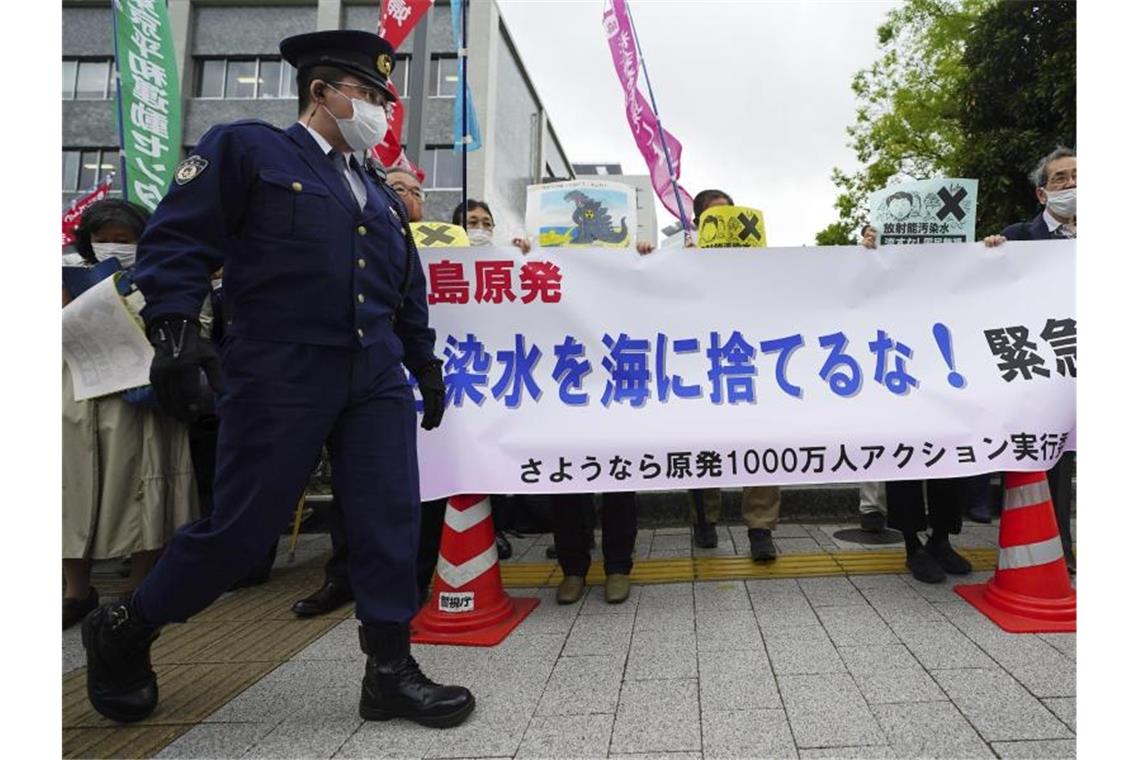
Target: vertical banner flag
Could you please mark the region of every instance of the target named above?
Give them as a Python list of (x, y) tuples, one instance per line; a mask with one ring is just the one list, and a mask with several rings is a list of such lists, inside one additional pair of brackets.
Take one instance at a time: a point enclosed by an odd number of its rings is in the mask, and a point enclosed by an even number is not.
[(113, 181), (114, 174), (110, 174), (105, 177), (93, 188), (84, 195), (72, 200), (63, 214), (62, 221), (62, 246), (70, 245), (75, 239), (75, 231), (84, 212), (90, 205), (107, 197), (110, 191)]
[[(462, 24), (462, 0), (450, 0), (453, 38), (459, 55), (457, 73), (459, 83), (453, 107), (453, 135), (454, 151), (459, 152), (466, 143), (466, 152), (476, 151), (482, 147), (481, 133), (475, 112), (475, 107), (471, 91), (465, 76), (467, 40), (463, 37)], [(466, 107), (467, 129), (465, 134), (463, 127), (464, 103)], [(465, 138), (469, 136), (470, 142)], [(463, 92), (458, 90), (464, 88)]]
[(389, 42), (394, 50), (398, 49), (407, 36), (425, 13), (432, 5), (432, 0), (381, 0), (378, 33), (384, 39)]
[[(665, 208), (678, 219), (692, 220), (692, 197), (678, 184), (674, 193), (673, 180), (680, 178), (681, 143), (670, 133), (659, 127), (658, 121), (645, 97), (638, 88), (638, 74), (639, 60), (631, 22), (625, 0), (612, 0), (603, 12), (603, 25), (609, 44), (615, 67), (625, 95), (626, 114), (635, 140), (648, 166), (653, 187)], [(669, 164), (661, 144), (662, 134), (677, 177), (670, 177)], [(684, 208), (678, 209), (677, 198), (679, 193)]]
[[(390, 77), (387, 88), (395, 100), (387, 115), (389, 128), (381, 142), (372, 149), (373, 156), (386, 168), (400, 168), (411, 171), (423, 182), (426, 174), (408, 158), (402, 144), (402, 129), (404, 118), (404, 105), (394, 81)], [(392, 45), (396, 50), (431, 5), (431, 0), (382, 0), (378, 23), (378, 34)]]
[(115, 0), (113, 18), (117, 75), (118, 117), (124, 171), (123, 184), (124, 197), (153, 211), (165, 193), (178, 162), (181, 146), (181, 102), (179, 81), (167, 8), (162, 0)]

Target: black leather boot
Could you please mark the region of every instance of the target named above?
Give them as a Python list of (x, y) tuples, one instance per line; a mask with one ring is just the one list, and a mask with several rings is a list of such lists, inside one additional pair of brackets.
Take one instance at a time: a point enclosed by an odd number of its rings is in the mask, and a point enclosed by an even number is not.
[(387, 624), (383, 625), (360, 625), (359, 636), (362, 650), (368, 655), (359, 708), (361, 717), (366, 720), (388, 720), (395, 717), (403, 717), (428, 727), (445, 728), (461, 724), (475, 708), (475, 698), (466, 687), (437, 685), (423, 674), (410, 652), (409, 631), (406, 625)]
[(158, 700), (157, 680), (150, 661), (150, 647), (159, 634), (159, 627), (147, 624), (138, 618), (129, 603), (102, 604), (84, 619), (81, 630), (83, 644), (86, 650), (88, 697), (95, 710), (109, 719), (123, 723), (135, 722), (143, 719), (153, 712)]

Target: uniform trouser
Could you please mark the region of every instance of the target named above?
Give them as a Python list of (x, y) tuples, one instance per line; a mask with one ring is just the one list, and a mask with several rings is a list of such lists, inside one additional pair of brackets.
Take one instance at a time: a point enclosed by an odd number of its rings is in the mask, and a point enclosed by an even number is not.
[[(439, 552), (446, 505), (446, 498), (422, 503), (421, 508), (421, 526), (416, 562), (417, 591), (421, 597), (425, 596), (435, 570)], [(349, 574), (349, 551), (344, 516), (334, 496), (327, 517), (329, 532), (333, 551), (325, 567), (326, 582), (351, 585)]]
[(1071, 563), (1074, 559), (1071, 532), (1071, 513), (1073, 489), (1072, 484), (1075, 465), (1075, 452), (1064, 453), (1054, 466), (1047, 472), (1047, 477), (1061, 540), (1066, 559)]
[[(586, 576), (591, 563), (589, 544), (592, 533), (593, 494), (558, 494), (552, 497), (552, 519), (558, 560), (564, 575)], [(636, 494), (632, 492), (603, 493), (601, 515), (604, 568), (607, 575), (614, 573), (629, 574), (633, 563), (632, 556), (637, 532), (636, 509)]]
[(183, 621), (206, 607), (261, 559), (263, 552), (289, 518), (307, 482), (323, 443), (329, 442), (333, 485), (345, 517), (357, 616), (365, 624), (407, 623), (416, 612), (415, 553), (419, 530), (419, 496), (414, 399), (404, 373), (386, 340), (362, 350), (242, 339), (230, 336), (221, 347), (225, 390), (219, 402), (220, 428), (212, 514), (179, 530), (134, 596), (134, 606), (144, 620), (155, 625)]
[[(748, 529), (759, 529), (774, 530), (778, 522), (780, 503), (780, 491), (778, 486), (744, 487), (742, 495), (742, 516)], [(720, 489), (691, 489), (689, 493), (690, 505), (690, 518), (693, 523), (702, 522), (719, 522), (722, 501)]]
[(961, 507), (962, 499), (962, 477), (924, 480), (892, 481), (886, 483), (887, 509), (887, 526), (905, 532), (921, 532), (930, 528), (956, 534), (961, 531), (962, 523)]

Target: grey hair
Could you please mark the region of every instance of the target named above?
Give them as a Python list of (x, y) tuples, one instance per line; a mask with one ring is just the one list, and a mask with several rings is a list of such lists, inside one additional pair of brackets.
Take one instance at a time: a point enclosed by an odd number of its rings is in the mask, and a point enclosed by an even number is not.
[(1029, 175), (1029, 178), (1035, 188), (1044, 188), (1048, 179), (1046, 175), (1047, 166), (1054, 161), (1062, 158), (1071, 157), (1076, 157), (1075, 151), (1069, 148), (1062, 146), (1057, 146), (1050, 153), (1040, 160)]

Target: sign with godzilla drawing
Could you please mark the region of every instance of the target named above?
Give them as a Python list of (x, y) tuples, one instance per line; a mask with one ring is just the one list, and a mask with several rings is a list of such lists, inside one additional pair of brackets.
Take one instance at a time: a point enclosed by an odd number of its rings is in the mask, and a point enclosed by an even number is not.
[(637, 222), (636, 192), (634, 188), (620, 183), (592, 180), (570, 181), (528, 186), (526, 220), (527, 235), (541, 247), (605, 247), (626, 248), (634, 245)]

